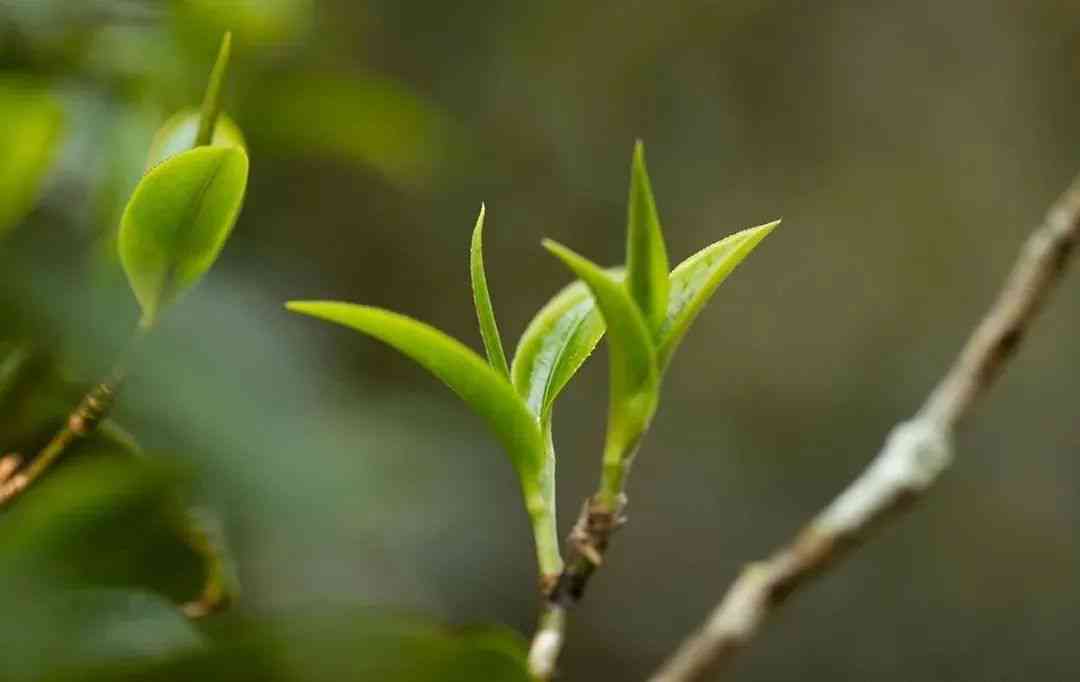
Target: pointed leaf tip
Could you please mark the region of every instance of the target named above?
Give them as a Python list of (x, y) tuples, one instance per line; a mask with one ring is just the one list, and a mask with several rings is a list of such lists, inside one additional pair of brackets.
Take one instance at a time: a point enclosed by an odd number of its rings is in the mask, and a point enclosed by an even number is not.
[(482, 235), (486, 211), (486, 207), (483, 203), (473, 231), (470, 253), (470, 272), (472, 284), (474, 304), (482, 338), (489, 364), (505, 378), (509, 380), (510, 373), (498, 328), (487, 282), (483, 257)]
[(664, 321), (669, 291), (669, 264), (661, 226), (645, 162), (643, 143), (639, 140), (635, 145), (633, 156), (628, 204), (627, 247), (627, 274), (626, 285), (649, 325), (650, 331), (655, 333)]
[(756, 247), (767, 236), (781, 223), (780, 219), (772, 222), (733, 234), (701, 250), (680, 263), (670, 274), (671, 289), (670, 298), (665, 319), (658, 333), (658, 364), (662, 371), (667, 366), (674, 351), (697, 316), (719, 286), (730, 274)]
[(216, 125), (217, 119), (221, 111), (221, 93), (231, 53), (232, 35), (228, 30), (224, 35), (215, 63), (210, 74), (202, 105), (199, 127), (195, 142), (196, 147), (210, 144)]

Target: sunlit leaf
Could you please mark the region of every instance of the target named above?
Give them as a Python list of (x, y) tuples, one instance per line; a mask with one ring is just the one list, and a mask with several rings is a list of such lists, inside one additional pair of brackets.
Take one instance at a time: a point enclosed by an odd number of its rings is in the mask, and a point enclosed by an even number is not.
[[(461, 343), (432, 327), (403, 315), (373, 307), (330, 301), (297, 301), (286, 304), (289, 310), (338, 323), (383, 341), (411, 358), (446, 384), (487, 423), (509, 455), (519, 477), (527, 508), (534, 522), (553, 525), (552, 516), (554, 508), (553, 492), (544, 484), (546, 459), (545, 440), (536, 419), (516, 393), (511, 383), (474, 352)], [(557, 572), (561, 566), (556, 545), (551, 547), (553, 528), (544, 527), (542, 538), (538, 530), (537, 546), (542, 572), (547, 573)]]
[(675, 349), (698, 314), (711, 297), (719, 285), (780, 222), (775, 222), (738, 232), (703, 249), (680, 263), (671, 274), (671, 290), (667, 313), (658, 335), (658, 364), (662, 370), (668, 363)]
[[(590, 289), (607, 324), (610, 353), (610, 396), (607, 434), (604, 457), (605, 464), (615, 466), (632, 456), (640, 438), (649, 425), (657, 405), (659, 378), (651, 335), (641, 312), (619, 280), (596, 265), (560, 244), (547, 240), (543, 245), (566, 264)], [(617, 494), (618, 490), (608, 491)]]
[(567, 286), (548, 302), (534, 317), (521, 337), (513, 358), (511, 373), (515, 387), (533, 412), (544, 421), (549, 420), (555, 399), (596, 347), (606, 328), (601, 314), (597, 309), (587, 286), (579, 281)]
[(29, 211), (38, 197), (42, 184), (55, 156), (63, 121), (61, 106), (45, 91), (24, 80), (0, 77), (0, 237), (16, 225)]
[[(192, 107), (181, 111), (168, 119), (155, 134), (150, 148), (146, 167), (150, 169), (167, 159), (194, 147), (201, 117), (200, 112)], [(242, 131), (230, 117), (223, 113), (219, 114), (211, 145), (223, 147), (237, 147), (246, 148), (246, 143)]]
[(507, 379), (510, 374), (498, 329), (487, 283), (483, 257), (482, 235), (486, 208), (482, 207), (473, 232), (470, 254), (470, 269), (474, 302), (484, 346), (490, 365)]
[(141, 180), (124, 212), (119, 237), (119, 249), (122, 262), (136, 297), (143, 309), (143, 325), (153, 325), (161, 309), (195, 284), (216, 260), (237, 219), (243, 202), (248, 172), (248, 159), (243, 149), (235, 147), (200, 147), (173, 157), (155, 167)]
[(627, 252), (626, 284), (633, 300), (637, 303), (651, 330), (655, 332), (664, 321), (669, 289), (667, 253), (650, 183), (645, 164), (643, 144), (639, 140), (634, 149), (628, 207)]

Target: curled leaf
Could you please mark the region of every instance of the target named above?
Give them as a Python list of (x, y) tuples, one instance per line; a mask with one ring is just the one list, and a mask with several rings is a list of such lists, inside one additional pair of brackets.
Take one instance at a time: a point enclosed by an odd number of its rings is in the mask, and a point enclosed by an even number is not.
[(217, 258), (235, 223), (242, 206), (248, 175), (248, 158), (243, 149), (236, 147), (200, 147), (170, 158), (150, 171), (137, 186), (123, 214), (119, 236), (119, 249), (121, 260), (136, 297), (143, 310), (143, 327), (152, 326), (163, 308), (197, 283)]
[(587, 286), (579, 281), (567, 286), (548, 302), (534, 317), (521, 337), (513, 358), (511, 373), (514, 385), (533, 413), (543, 421), (549, 421), (555, 399), (596, 347), (606, 328), (601, 314), (597, 309)]
[(487, 284), (483, 258), (482, 234), (486, 208), (482, 206), (473, 231), (470, 254), (470, 269), (474, 302), (482, 338), (489, 363), (494, 369), (508, 379), (510, 375)]
[(661, 370), (667, 366), (673, 353), (694, 320), (720, 284), (781, 221), (776, 221), (733, 234), (703, 249), (680, 263), (670, 275), (671, 290), (666, 317), (658, 333), (658, 363)]
[(373, 307), (331, 301), (295, 301), (287, 304), (289, 310), (340, 324), (381, 340), (416, 361), (449, 387), (486, 422), (508, 454), (519, 478), (527, 508), (537, 529), (537, 548), (542, 573), (555, 574), (562, 568), (554, 525), (554, 493), (545, 486), (546, 444), (540, 426), (508, 381), (472, 350), (435, 328), (403, 315)]
[(650, 330), (655, 332), (664, 321), (669, 291), (668, 271), (669, 267), (665, 244), (645, 163), (643, 145), (639, 140), (634, 149), (628, 207), (627, 250), (627, 265), (626, 286), (648, 323)]

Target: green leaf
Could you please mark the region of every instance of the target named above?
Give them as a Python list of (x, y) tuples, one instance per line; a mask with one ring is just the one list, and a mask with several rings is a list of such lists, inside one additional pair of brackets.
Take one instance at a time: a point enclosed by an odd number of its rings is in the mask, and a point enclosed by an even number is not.
[[(165, 160), (194, 147), (200, 122), (201, 113), (192, 107), (181, 111), (168, 119), (155, 134), (150, 147), (146, 168), (151, 169)], [(238, 147), (246, 149), (246, 143), (242, 131), (230, 117), (223, 113), (218, 118), (211, 145), (222, 147)]]
[(198, 131), (195, 142), (195, 146), (209, 145), (216, 130), (216, 124), (221, 108), (221, 91), (231, 51), (231, 32), (225, 32), (216, 60), (210, 75), (202, 106)]
[(42, 185), (55, 157), (61, 133), (63, 118), (61, 107), (46, 91), (24, 80), (4, 78), (0, 80), (0, 173), (0, 237), (26, 216), (39, 196)]
[(483, 258), (482, 235), (486, 207), (482, 206), (473, 232), (470, 255), (470, 269), (475, 307), (482, 337), (489, 364), (504, 377), (508, 379), (510, 375), (487, 284)]
[(171, 158), (154, 168), (140, 181), (124, 212), (119, 235), (119, 249), (121, 260), (135, 294), (143, 310), (143, 326), (152, 327), (162, 309), (198, 282), (216, 259), (235, 224), (243, 202), (248, 173), (248, 157), (242, 148), (200, 147)]
[(225, 630), (229, 638), (185, 655), (157, 656), (133, 656), (128, 660), (68, 677), (49, 677), (44, 682), (186, 682), (203, 679), (269, 682), (287, 680), (313, 682), (531, 682), (526, 663), (526, 644), (518, 634), (501, 627), (450, 627), (426, 618), (374, 610), (352, 608), (291, 613), (286, 616), (229, 621)]
[(579, 281), (567, 286), (548, 302), (534, 317), (521, 337), (513, 358), (511, 373), (514, 385), (529, 407), (543, 422), (549, 422), (554, 401), (565, 386), (593, 351), (606, 330), (603, 317), (597, 309), (587, 286)]
[(544, 246), (566, 264), (590, 289), (607, 324), (610, 353), (610, 392), (608, 424), (604, 455), (605, 475), (602, 491), (611, 503), (620, 492), (625, 469), (654, 414), (658, 399), (659, 377), (651, 335), (642, 314), (620, 281), (598, 266), (556, 242), (545, 240)]
[(545, 440), (538, 423), (508, 381), (472, 350), (437, 329), (403, 315), (377, 308), (340, 302), (320, 301), (294, 301), (285, 305), (289, 310), (344, 325), (387, 343), (423, 366), (448, 386), (486, 422), (507, 452), (518, 475), (527, 507), (535, 527), (543, 525), (537, 532), (537, 550), (543, 574), (555, 574), (561, 569), (553, 518), (554, 510), (554, 493), (544, 484), (546, 460)]
[(738, 232), (703, 249), (680, 263), (670, 275), (671, 293), (666, 317), (658, 333), (658, 363), (661, 370), (667, 366), (673, 353), (694, 320), (720, 284), (781, 221), (777, 221)]
[(669, 284), (668, 275), (669, 265), (662, 232), (645, 163), (643, 145), (639, 140), (634, 149), (628, 207), (627, 252), (627, 268), (626, 285), (653, 332), (657, 331), (663, 322), (667, 306)]
[(305, 71), (284, 74), (251, 91), (247, 110), (257, 113), (241, 121), (253, 138), (259, 137), (278, 152), (307, 158), (318, 155), (373, 169), (394, 184), (409, 188), (424, 187), (438, 179), (450, 160), (458, 156), (459, 132), (448, 114), (404, 83), (374, 74), (319, 72)]

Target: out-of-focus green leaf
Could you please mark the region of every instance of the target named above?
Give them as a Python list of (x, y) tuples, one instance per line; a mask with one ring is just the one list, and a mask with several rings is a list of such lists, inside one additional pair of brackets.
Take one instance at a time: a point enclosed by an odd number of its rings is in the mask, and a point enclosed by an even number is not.
[[(604, 453), (605, 473), (604, 493), (613, 496), (620, 493), (625, 464), (633, 455), (639, 440), (650, 423), (658, 402), (659, 377), (651, 335), (642, 314), (620, 281), (596, 265), (558, 243), (546, 240), (543, 245), (566, 264), (590, 289), (607, 324), (610, 353), (610, 395), (607, 434)], [(607, 480), (609, 468), (616, 476), (616, 480)]]
[(557, 573), (561, 566), (553, 524), (554, 501), (552, 492), (544, 484), (546, 454), (545, 441), (537, 421), (508, 380), (491, 367), (477, 354), (456, 340), (430, 326), (400, 314), (372, 307), (339, 302), (319, 301), (295, 301), (287, 304), (289, 310), (338, 323), (383, 341), (419, 363), (447, 385), (484, 419), (508, 453), (520, 480), (526, 506), (537, 530), (537, 552), (543, 574)]
[(482, 235), (485, 213), (483, 205), (473, 231), (470, 254), (470, 269), (474, 302), (483, 342), (490, 366), (508, 379), (510, 375), (500, 335), (498, 329), (486, 279), (483, 257)]
[(230, 623), (228, 639), (200, 650), (162, 660), (144, 656), (76, 676), (53, 676), (46, 682), (118, 682), (128, 680), (143, 682), (187, 682), (191, 680), (214, 679), (248, 682), (529, 682), (524, 642), (516, 634), (504, 628), (489, 627), (449, 628), (426, 619), (365, 609), (318, 615), (297, 612), (265, 620)]
[[(148, 156), (147, 169), (151, 169), (165, 160), (194, 147), (201, 117), (200, 112), (192, 107), (181, 111), (168, 119), (155, 133)], [(211, 145), (222, 147), (238, 147), (246, 149), (246, 142), (242, 132), (235, 122), (222, 112), (218, 118)]]
[(651, 331), (656, 332), (664, 321), (669, 292), (668, 261), (665, 244), (645, 163), (643, 144), (639, 141), (634, 147), (628, 205), (627, 260), (626, 286), (649, 325)]
[(185, 0), (173, 3), (173, 14), (178, 22), (181, 33), (192, 42), (198, 43), (199, 47), (213, 49), (206, 37), (211, 35), (215, 38), (226, 30), (234, 31), (236, 40), (245, 52), (257, 48), (280, 50), (284, 44), (297, 41), (307, 32), (312, 22), (314, 0), (230, 0), (226, 2), (219, 0)]
[(231, 51), (232, 35), (227, 30), (222, 40), (215, 63), (211, 71), (200, 112), (199, 126), (194, 145), (201, 146), (209, 144), (216, 133), (216, 123), (221, 110), (221, 98), (223, 85)]
[(311, 625), (303, 621), (286, 623), (287, 630), (278, 633), (293, 649), (288, 665), (293, 679), (303, 679), (308, 682), (339, 682), (343, 680), (377, 680), (389, 682), (525, 682), (529, 679), (525, 663), (525, 644), (517, 634), (503, 628), (473, 628), (452, 630), (425, 619), (369, 611), (348, 615), (323, 624), (317, 630), (320, 636), (314, 638)]
[(250, 94), (248, 110), (259, 113), (241, 121), (251, 137), (260, 136), (278, 150), (304, 156), (326, 156), (372, 168), (394, 183), (406, 187), (424, 186), (432, 180), (447, 157), (450, 145), (450, 120), (441, 110), (399, 82), (377, 75), (358, 76), (329, 73), (303, 73), (275, 78), (270, 87)]
[(733, 234), (703, 249), (680, 263), (671, 274), (671, 293), (666, 316), (658, 334), (658, 363), (661, 369), (666, 367), (675, 349), (698, 314), (711, 297), (719, 285), (781, 221), (776, 221)]
[(61, 106), (45, 90), (23, 79), (11, 77), (0, 77), (0, 236), (2, 236), (25, 216), (37, 198), (43, 181), (50, 168), (61, 133), (63, 118)]
[(533, 412), (544, 422), (549, 421), (555, 399), (596, 347), (606, 328), (603, 317), (597, 309), (587, 286), (579, 281), (567, 286), (548, 302), (534, 317), (521, 337), (513, 358), (511, 373), (515, 387)]
[(151, 326), (162, 309), (195, 284), (213, 264), (233, 227), (242, 206), (248, 174), (248, 159), (243, 149), (235, 147), (200, 147), (178, 155), (158, 165), (141, 180), (128, 204), (121, 222), (119, 245), (121, 260), (135, 294), (143, 310), (143, 326)]
[(0, 608), (6, 624), (17, 623), (17, 627), (4, 627), (5, 654), (0, 659), (0, 677), (8, 682), (38, 682), (55, 679), (85, 680), (93, 671), (135, 669), (145, 665), (193, 655), (204, 650), (205, 640), (188, 621), (166, 600), (144, 592), (118, 589), (70, 589), (45, 581), (15, 578), (5, 574), (4, 590), (0, 594)]

